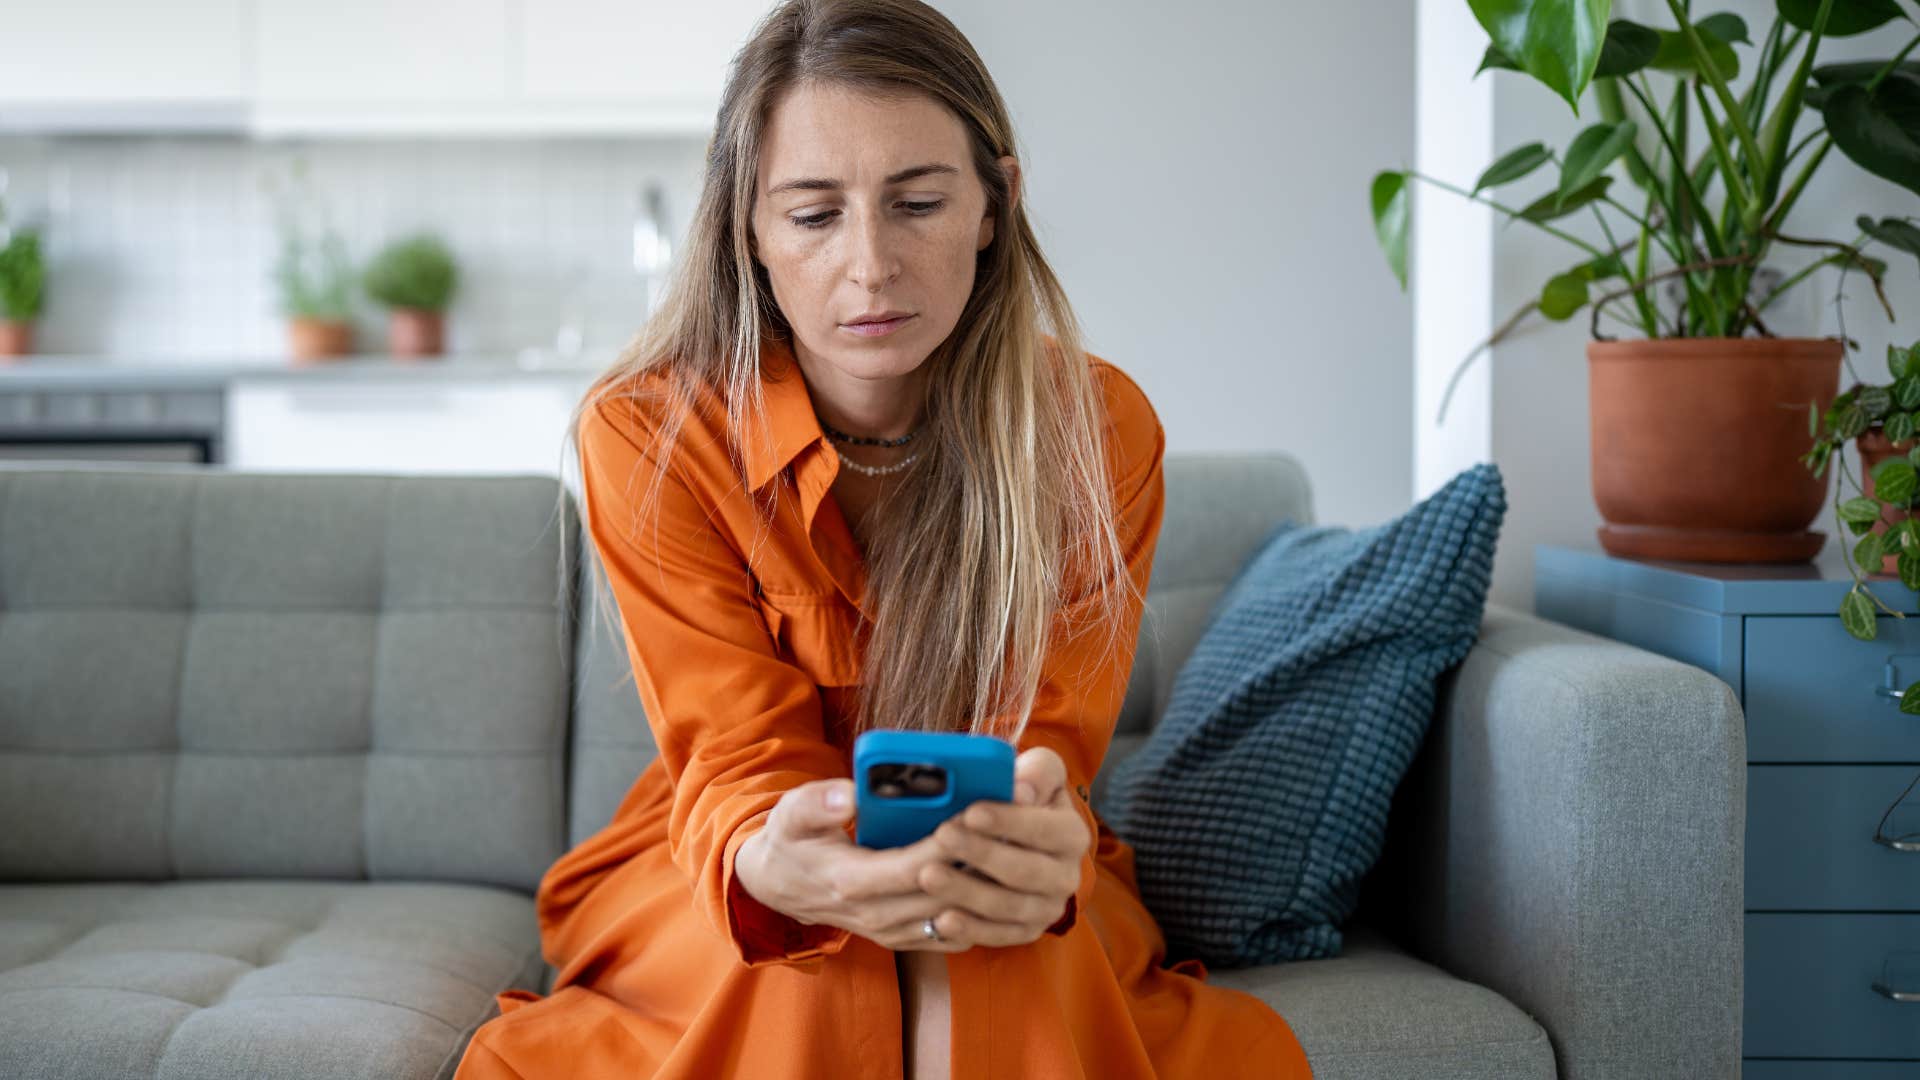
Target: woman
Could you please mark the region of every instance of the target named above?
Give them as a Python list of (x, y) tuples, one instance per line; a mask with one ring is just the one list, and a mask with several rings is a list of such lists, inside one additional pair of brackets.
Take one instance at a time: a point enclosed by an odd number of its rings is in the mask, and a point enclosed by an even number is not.
[[(610, 824), (553, 865), (536, 895), (544, 955), (559, 971), (550, 996), (509, 990), (461, 1060), (458, 1077), (1306, 1077), (1311, 1071), (1287, 1023), (1255, 997), (1209, 984), (1198, 960), (1163, 969), (1164, 939), (1139, 900), (1130, 849), (1103, 826), (1086, 801), (1123, 698), (1163, 509), (1163, 429), (1135, 382), (1083, 348), (1070, 309), (1026, 222), (1006, 108), (970, 45), (942, 15), (915, 0), (792, 0), (771, 13), (736, 58), (684, 259), (648, 327), (588, 395), (576, 417), (586, 521), (615, 598), (658, 756), (632, 785)], [(919, 843), (875, 852), (852, 843), (850, 744), (869, 727), (975, 731), (1016, 745), (1016, 799), (977, 804)]]

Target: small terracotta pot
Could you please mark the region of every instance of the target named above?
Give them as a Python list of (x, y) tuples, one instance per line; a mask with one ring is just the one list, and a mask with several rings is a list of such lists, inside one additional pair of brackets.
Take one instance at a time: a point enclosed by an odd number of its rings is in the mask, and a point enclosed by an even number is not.
[(294, 361), (298, 364), (319, 362), (350, 355), (354, 348), (354, 325), (349, 321), (337, 321), (295, 317), (288, 321), (290, 347)]
[(444, 313), (425, 309), (395, 308), (390, 311), (388, 330), (389, 351), (396, 357), (414, 359), (440, 356), (444, 351)]
[(0, 320), (0, 357), (15, 358), (27, 356), (33, 352), (34, 324), (33, 320), (12, 321)]
[(1843, 345), (1838, 339), (1710, 338), (1597, 341), (1588, 343), (1593, 497), (1605, 523), (1597, 533), (1606, 552), (1624, 558), (1737, 563), (1785, 563), (1811, 560), (1824, 545), (1826, 533), (1807, 529), (1824, 506), (1831, 474), (1817, 478), (1798, 459), (1813, 446), (1807, 428), (1808, 402), (1824, 413), (1837, 395)]
[[(1855, 445), (1860, 458), (1862, 471), (1861, 484), (1866, 497), (1873, 498), (1875, 491), (1872, 469), (1883, 461), (1896, 456), (1904, 457), (1920, 441), (1920, 437), (1913, 437), (1896, 444), (1889, 442), (1880, 426), (1876, 425), (1856, 438)], [(1890, 526), (1910, 517), (1912, 512), (1883, 505), (1880, 520), (1871, 525), (1870, 532), (1885, 533)], [(1898, 552), (1882, 556), (1882, 573), (1898, 576), (1897, 562)]]

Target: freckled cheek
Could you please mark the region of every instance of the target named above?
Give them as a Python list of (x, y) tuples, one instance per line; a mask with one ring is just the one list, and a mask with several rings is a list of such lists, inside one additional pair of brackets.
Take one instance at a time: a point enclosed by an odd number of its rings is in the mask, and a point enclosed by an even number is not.
[(830, 292), (836, 271), (830, 250), (823, 244), (799, 244), (793, 245), (763, 246), (760, 259), (766, 266), (777, 295), (784, 300), (803, 300), (817, 298)]

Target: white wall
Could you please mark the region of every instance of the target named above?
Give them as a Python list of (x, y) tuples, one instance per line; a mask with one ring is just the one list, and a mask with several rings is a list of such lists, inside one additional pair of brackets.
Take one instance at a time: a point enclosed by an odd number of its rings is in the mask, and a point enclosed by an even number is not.
[(1404, 511), (1411, 502), (1412, 308), (1375, 245), (1367, 184), (1375, 171), (1412, 164), (1414, 0), (1364, 0), (1335, 4), (1203, 0), (1172, 6), (1135, 0), (946, 0), (937, 4), (973, 42), (1009, 103), (1025, 155), (1028, 203), (1041, 239), (1089, 333), (1089, 347), (1134, 374), (1157, 407), (1173, 450), (1284, 449), (1300, 457), (1311, 474), (1319, 521), (1364, 527)]
[[(1538, 319), (1493, 352), (1492, 418), (1494, 455), (1507, 482), (1510, 504), (1496, 561), (1492, 600), (1531, 611), (1533, 545), (1551, 543), (1599, 548), (1594, 534), (1601, 522), (1591, 498), (1587, 370), (1588, 312), (1565, 324)], [(1836, 149), (1831, 152), (1782, 230), (1798, 235), (1852, 241), (1856, 215), (1912, 215), (1916, 209), (1913, 193), (1859, 170)], [(1864, 347), (1852, 363), (1868, 379), (1883, 379), (1885, 344), (1920, 340), (1920, 268), (1912, 257), (1877, 246), (1872, 253), (1889, 261), (1888, 292), (1901, 321), (1890, 326), (1861, 274), (1849, 274), (1846, 331)], [(1481, 77), (1494, 79), (1495, 155), (1537, 139), (1563, 150), (1579, 129), (1598, 120), (1597, 108), (1584, 103), (1580, 118), (1542, 85), (1519, 73), (1493, 72)], [(1496, 323), (1536, 294), (1547, 278), (1579, 261), (1578, 250), (1523, 223), (1495, 227), (1494, 315)], [(1803, 282), (1768, 311), (1769, 325), (1781, 336), (1823, 336), (1839, 332), (1832, 304), (1838, 277), (1825, 269)], [(1891, 57), (1912, 33), (1905, 23), (1866, 35), (1826, 42), (1818, 62)], [(1723, 0), (1709, 10), (1731, 10), (1746, 19), (1755, 42), (1763, 40), (1775, 6), (1763, 0)], [(1674, 25), (1658, 0), (1621, 0), (1615, 14), (1657, 27)], [(1499, 195), (1509, 205), (1523, 205), (1549, 186), (1548, 169)], [(1768, 262), (1794, 269), (1814, 260), (1820, 252), (1775, 245)], [(1555, 223), (1597, 245), (1604, 240), (1589, 213)], [(1605, 332), (1622, 337), (1641, 336), (1619, 323), (1606, 322)], [(1825, 514), (1811, 526), (1832, 534), (1831, 514)], [(1744, 84), (1754, 50), (1741, 46)], [(1673, 83), (1657, 73), (1653, 84), (1663, 96)], [(1463, 174), (1449, 179), (1469, 188), (1475, 177)], [(1707, 144), (1696, 130), (1690, 154)], [(1795, 132), (1808, 131), (1812, 113)]]

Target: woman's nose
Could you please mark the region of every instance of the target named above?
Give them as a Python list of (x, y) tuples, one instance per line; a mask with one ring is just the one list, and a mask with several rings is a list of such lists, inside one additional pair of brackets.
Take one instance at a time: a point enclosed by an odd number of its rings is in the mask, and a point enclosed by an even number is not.
[(889, 284), (899, 273), (899, 259), (896, 249), (898, 241), (881, 215), (867, 214), (859, 216), (850, 229), (850, 250), (848, 256), (848, 273), (851, 281), (872, 291), (877, 291)]

